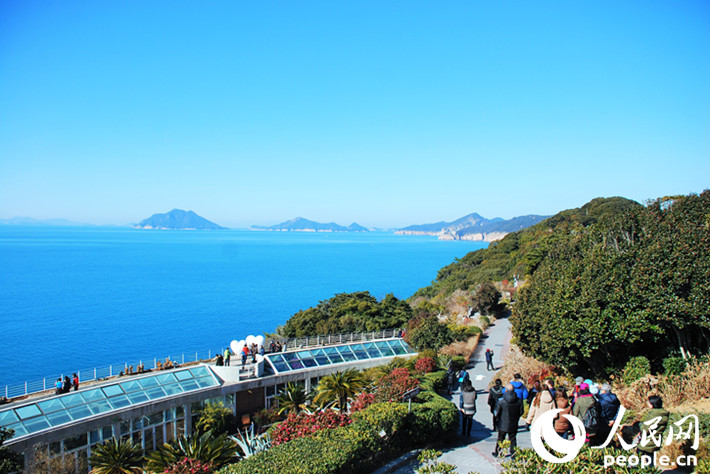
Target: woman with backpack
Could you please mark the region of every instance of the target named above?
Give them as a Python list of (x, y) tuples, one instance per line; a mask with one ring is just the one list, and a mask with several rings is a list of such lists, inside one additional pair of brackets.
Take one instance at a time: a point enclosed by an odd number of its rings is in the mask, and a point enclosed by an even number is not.
[(573, 407), (572, 414), (583, 422), (587, 434), (586, 441), (589, 442), (592, 437), (596, 435), (600, 425), (600, 412), (598, 403), (590, 391), (589, 385), (583, 382), (579, 387), (576, 401)]
[(463, 384), (460, 397), (459, 407), (462, 414), (462, 436), (470, 436), (473, 418), (476, 412), (476, 406), (477, 392), (468, 378)]

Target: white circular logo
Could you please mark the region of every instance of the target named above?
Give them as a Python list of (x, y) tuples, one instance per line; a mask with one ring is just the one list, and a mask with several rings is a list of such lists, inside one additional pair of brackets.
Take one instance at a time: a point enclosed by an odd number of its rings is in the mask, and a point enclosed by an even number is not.
[[(583, 446), (585, 441), (586, 433), (582, 421), (571, 415), (565, 414), (561, 415), (568, 419), (573, 428), (575, 436), (573, 440), (566, 440), (558, 435), (554, 428), (554, 419), (562, 409), (550, 410), (539, 416), (531, 426), (531, 440), (533, 448), (538, 455), (545, 460), (552, 463), (563, 463), (571, 461), (575, 458)], [(543, 439), (548, 446), (554, 450), (565, 455), (564, 457), (560, 458), (549, 452), (543, 444)]]

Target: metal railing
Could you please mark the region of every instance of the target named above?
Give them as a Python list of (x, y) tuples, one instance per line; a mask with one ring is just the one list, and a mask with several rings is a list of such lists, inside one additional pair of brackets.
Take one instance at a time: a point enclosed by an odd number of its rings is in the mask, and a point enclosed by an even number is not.
[[(98, 367), (60, 374), (62, 379), (66, 376), (72, 377), (75, 372), (78, 376), (81, 384), (93, 381), (98, 381), (117, 376), (123, 371), (124, 375), (132, 365), (135, 375), (138, 365), (144, 365), (145, 371), (158, 369), (158, 362), (163, 363), (168, 357), (173, 363), (182, 364), (211, 360), (215, 354), (211, 350), (167, 355), (161, 358), (155, 357), (151, 359), (138, 359), (118, 364), (113, 364), (103, 367)], [(390, 338), (399, 336), (399, 329), (388, 329), (384, 330), (364, 332), (321, 335), (281, 340), (277, 341), (282, 344), (282, 351), (294, 350), (312, 347)], [(20, 384), (0, 386), (0, 397), (10, 399), (54, 389), (57, 378), (51, 377), (46, 377), (40, 380), (28, 381)], [(270, 340), (263, 344), (268, 353)]]

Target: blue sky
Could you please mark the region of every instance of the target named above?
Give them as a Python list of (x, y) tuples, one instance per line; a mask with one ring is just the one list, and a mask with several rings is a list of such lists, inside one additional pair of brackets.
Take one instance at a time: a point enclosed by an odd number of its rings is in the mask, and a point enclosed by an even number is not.
[(618, 195), (641, 201), (665, 195), (699, 192), (708, 187), (710, 171), (710, 8), (705, 1), (581, 2), (391, 2), (77, 1), (46, 2), (0, 0), (0, 218), (26, 216), (105, 224), (127, 224), (173, 208), (189, 209), (227, 226), (271, 225), (299, 215), (313, 220), (387, 227), (454, 219), (475, 211), (486, 217), (546, 214), (581, 205), (595, 197)]

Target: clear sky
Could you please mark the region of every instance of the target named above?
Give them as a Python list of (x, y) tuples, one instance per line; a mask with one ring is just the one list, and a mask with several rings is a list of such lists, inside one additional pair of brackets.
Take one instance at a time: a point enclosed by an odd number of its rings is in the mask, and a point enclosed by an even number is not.
[(324, 222), (387, 227), (454, 219), (475, 211), (488, 218), (553, 213), (583, 204), (594, 197), (619, 195), (640, 201), (666, 195), (700, 192), (710, 185), (710, 4), (706, 1), (572, 2), (422, 1), (72, 1), (0, 0), (0, 218), (25, 216), (104, 224), (128, 224), (173, 208), (189, 209), (224, 226), (271, 225), (298, 216)]

